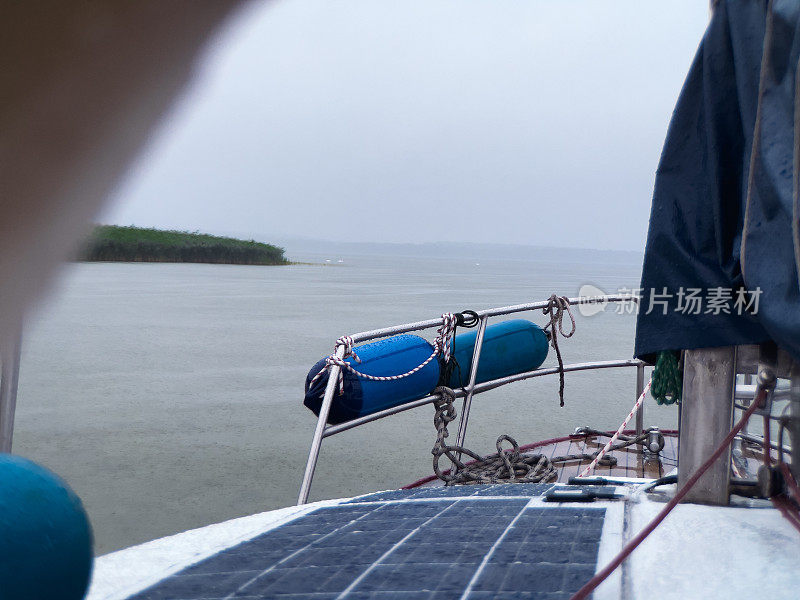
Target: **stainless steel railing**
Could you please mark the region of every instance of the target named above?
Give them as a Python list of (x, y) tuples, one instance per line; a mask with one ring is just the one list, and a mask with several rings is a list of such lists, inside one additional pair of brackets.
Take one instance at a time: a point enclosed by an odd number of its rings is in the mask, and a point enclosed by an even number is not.
[[(544, 368), (476, 384), (476, 379), (487, 322), (492, 317), (539, 310), (548, 306), (548, 300), (477, 311), (479, 321), (468, 385), (456, 392), (456, 396), (464, 399), (456, 441), (456, 445), (463, 447), (473, 396), (518, 381), (559, 373), (559, 368)], [(403, 405), (391, 408), (337, 425), (326, 425), (336, 387), (340, 366), (332, 365), (329, 371), (328, 380), (313, 437), (298, 499), (298, 505), (305, 504), (308, 499), (323, 439), (368, 423), (432, 403), (438, 396), (430, 395)], [(636, 367), (635, 399), (639, 397), (644, 387), (644, 363), (636, 358), (613, 361), (599, 361), (564, 365), (564, 372), (613, 368)], [(350, 336), (354, 343), (358, 343), (410, 332), (441, 327), (441, 319), (432, 319), (357, 333)], [(570, 305), (638, 302), (638, 297), (631, 295), (608, 295), (602, 296), (568, 298)], [(639, 434), (643, 429), (643, 409), (636, 415), (636, 429)], [(343, 358), (344, 349), (340, 345), (335, 352), (338, 357)]]
[[(762, 421), (762, 433), (757, 433), (750, 430), (749, 423), (745, 425), (737, 438), (748, 442), (764, 445), (768, 442), (772, 450), (780, 450), (786, 455), (791, 456), (792, 452), (791, 444), (780, 444), (776, 436), (770, 435), (768, 440), (764, 433), (763, 428), (780, 423), (781, 419), (785, 416), (784, 412), (789, 408), (786, 404), (792, 401), (791, 381), (779, 379), (774, 389), (767, 399), (765, 408), (757, 411), (754, 416), (766, 417), (766, 421)], [(747, 410), (754, 399), (759, 387), (751, 382), (752, 376), (744, 375), (744, 383), (737, 382), (734, 389), (734, 409), (741, 411)], [(777, 410), (777, 404), (781, 403), (783, 410)]]
[(18, 335), (6, 340), (6, 344), (0, 344), (0, 453), (11, 453), (12, 445), (19, 373), (22, 332), (20, 327)]

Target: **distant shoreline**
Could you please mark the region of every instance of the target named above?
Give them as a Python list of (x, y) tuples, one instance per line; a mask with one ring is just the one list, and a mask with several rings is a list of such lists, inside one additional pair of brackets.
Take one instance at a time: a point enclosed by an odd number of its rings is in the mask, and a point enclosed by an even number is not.
[(106, 225), (97, 225), (91, 233), (78, 256), (78, 260), (88, 262), (186, 263), (225, 264), (271, 266), (289, 265), (294, 264), (285, 258), (283, 248), (269, 244), (259, 242), (192, 232)]

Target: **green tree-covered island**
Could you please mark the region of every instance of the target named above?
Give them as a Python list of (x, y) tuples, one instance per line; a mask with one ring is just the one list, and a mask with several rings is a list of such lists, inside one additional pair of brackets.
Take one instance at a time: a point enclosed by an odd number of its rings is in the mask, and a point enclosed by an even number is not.
[(104, 225), (97, 225), (89, 236), (80, 256), (80, 260), (91, 261), (143, 262), (169, 262), (262, 265), (285, 265), (290, 263), (285, 257), (283, 248), (260, 242), (190, 232)]

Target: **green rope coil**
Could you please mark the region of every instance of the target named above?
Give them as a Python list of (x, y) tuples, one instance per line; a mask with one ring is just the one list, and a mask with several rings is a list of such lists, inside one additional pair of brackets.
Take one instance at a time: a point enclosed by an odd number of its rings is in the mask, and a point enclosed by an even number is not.
[(680, 402), (682, 385), (682, 375), (679, 364), (678, 358), (679, 354), (673, 351), (661, 351), (658, 356), (652, 378), (651, 392), (656, 401), (660, 405), (667, 405)]

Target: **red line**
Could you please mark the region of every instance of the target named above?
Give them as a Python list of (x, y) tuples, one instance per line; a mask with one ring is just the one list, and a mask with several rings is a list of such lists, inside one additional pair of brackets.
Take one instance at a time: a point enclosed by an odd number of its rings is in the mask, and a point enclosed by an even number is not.
[(781, 463), (780, 467), (789, 492), (789, 496), (796, 502), (800, 504), (800, 488), (794, 478), (786, 463)]
[(784, 497), (778, 496), (772, 498), (773, 504), (791, 524), (794, 527), (800, 532), (800, 517), (793, 506)]
[(742, 418), (726, 437), (710, 457), (692, 476), (676, 494), (640, 533), (636, 535), (608, 565), (594, 576), (572, 596), (570, 600), (583, 600), (613, 572), (663, 520), (691, 489), (705, 472), (713, 465), (722, 454), (762, 402), (767, 391), (763, 389), (744, 414)]

